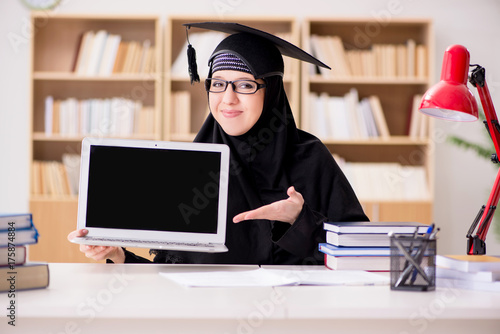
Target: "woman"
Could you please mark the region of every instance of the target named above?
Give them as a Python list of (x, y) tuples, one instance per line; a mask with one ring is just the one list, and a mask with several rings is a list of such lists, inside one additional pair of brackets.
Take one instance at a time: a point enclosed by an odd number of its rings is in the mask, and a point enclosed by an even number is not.
[[(156, 254), (154, 262), (169, 263), (285, 264), (323, 264), (323, 256), (317, 251), (318, 243), (325, 242), (324, 221), (364, 221), (368, 220), (347, 180), (327, 149), (317, 138), (297, 128), (284, 89), (282, 76), (284, 72), (282, 54), (288, 55), (320, 65), (325, 65), (296, 47), (271, 35), (248, 27), (232, 24), (206, 23), (188, 25), (234, 33), (219, 44), (210, 58), (210, 69), (205, 85), (207, 91), (210, 113), (195, 139), (196, 142), (220, 143), (228, 145), (231, 151), (226, 242), (229, 251), (225, 253), (209, 253), (170, 251), (151, 251)], [(149, 261), (121, 248), (83, 245), (79, 248), (89, 257), (98, 260), (106, 259), (116, 263)], [(67, 238), (84, 235), (86, 231), (74, 231)]]

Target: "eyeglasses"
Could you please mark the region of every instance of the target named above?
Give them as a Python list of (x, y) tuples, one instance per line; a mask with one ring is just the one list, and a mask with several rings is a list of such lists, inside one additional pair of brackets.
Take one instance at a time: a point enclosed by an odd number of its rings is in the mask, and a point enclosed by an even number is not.
[(213, 93), (221, 93), (226, 91), (228, 84), (231, 84), (233, 91), (240, 94), (252, 94), (256, 93), (256, 91), (267, 86), (264, 84), (259, 84), (258, 82), (251, 80), (242, 80), (228, 81), (220, 79), (209, 78), (205, 80), (205, 87), (206, 91)]

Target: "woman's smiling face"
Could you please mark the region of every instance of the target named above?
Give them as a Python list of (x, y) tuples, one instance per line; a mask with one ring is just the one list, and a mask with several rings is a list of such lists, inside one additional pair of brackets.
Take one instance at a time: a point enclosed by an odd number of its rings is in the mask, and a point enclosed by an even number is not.
[[(255, 124), (261, 116), (263, 109), (265, 92), (265, 88), (259, 89), (253, 94), (242, 94), (234, 92), (232, 85), (228, 84), (224, 92), (217, 93), (209, 92), (209, 104), (212, 115), (227, 134), (233, 136), (239, 136), (249, 131)], [(265, 82), (261, 79), (257, 80), (250, 74), (238, 71), (224, 70), (214, 72), (213, 79), (221, 79), (226, 81), (247, 80), (255, 81), (261, 84)]]

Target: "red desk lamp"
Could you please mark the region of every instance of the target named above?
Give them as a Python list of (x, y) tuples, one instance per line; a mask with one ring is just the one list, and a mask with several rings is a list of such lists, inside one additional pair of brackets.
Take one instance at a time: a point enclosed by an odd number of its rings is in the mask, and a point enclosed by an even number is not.
[[(467, 86), (467, 82), (469, 66), (474, 67), (470, 75), (469, 81), (478, 91), (486, 119), (484, 123), (494, 144), (496, 153), (492, 155), (491, 160), (495, 163), (499, 163), (500, 151), (500, 127), (488, 87), (485, 80), (485, 69), (479, 65), (469, 65), (470, 56), (468, 50), (460, 45), (452, 45), (445, 51), (440, 82), (433, 86), (424, 95), (419, 109), (423, 114), (443, 119), (459, 121), (474, 121), (478, 119), (478, 109), (475, 97)], [(499, 170), (487, 203), (481, 207), (467, 234), (467, 255), (486, 254), (486, 248), (485, 239), (499, 199), (500, 191), (500, 170)], [(472, 235), (477, 228), (476, 234)]]

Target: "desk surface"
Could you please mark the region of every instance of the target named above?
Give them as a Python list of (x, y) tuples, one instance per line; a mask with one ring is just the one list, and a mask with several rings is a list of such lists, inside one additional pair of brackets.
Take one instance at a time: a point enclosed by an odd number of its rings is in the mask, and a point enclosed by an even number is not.
[[(500, 333), (500, 293), (496, 293), (442, 288), (429, 292), (391, 291), (389, 286), (301, 286), (230, 288), (189, 288), (180, 286), (159, 275), (161, 271), (214, 270), (238, 270), (258, 267), (254, 266), (197, 266), (142, 264), (112, 265), (97, 264), (50, 264), (50, 285), (47, 289), (17, 292), (16, 332), (7, 324), (8, 318), (3, 316), (0, 325), (0, 333), (97, 333), (102, 332), (145, 333), (322, 333), (336, 329), (340, 332), (359, 333), (426, 333), (464, 333), (473, 331), (484, 333)], [(0, 295), (0, 304), (5, 314), (9, 301), (6, 293)]]

